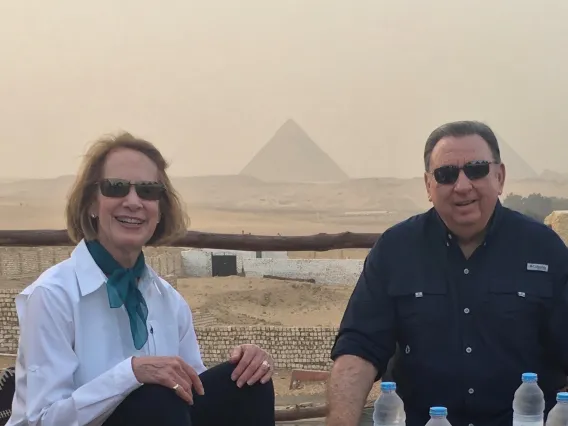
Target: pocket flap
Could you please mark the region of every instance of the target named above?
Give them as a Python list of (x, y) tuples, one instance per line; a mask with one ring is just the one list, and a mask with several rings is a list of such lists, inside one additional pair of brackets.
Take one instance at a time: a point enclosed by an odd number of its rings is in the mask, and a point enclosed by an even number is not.
[(496, 294), (513, 294), (515, 293), (522, 297), (527, 295), (530, 296), (544, 298), (551, 298), (553, 295), (553, 282), (550, 276), (543, 273), (539, 274), (526, 272), (526, 273), (511, 277), (502, 279), (494, 279), (490, 280), (489, 291)]

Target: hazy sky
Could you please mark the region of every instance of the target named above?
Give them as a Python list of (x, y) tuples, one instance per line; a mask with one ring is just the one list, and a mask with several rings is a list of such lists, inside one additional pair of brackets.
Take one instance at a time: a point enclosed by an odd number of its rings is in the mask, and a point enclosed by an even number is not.
[(204, 0), (199, 2), (184, 0), (101, 0), (94, 2), (71, 0), (0, 0), (0, 176), (43, 177), (74, 173), (87, 144), (103, 133), (124, 129), (154, 141), (172, 162), (172, 175), (237, 174), (286, 119), (293, 118), (350, 176), (420, 176), (423, 143), (431, 129), (444, 122), (459, 119), (484, 119), (539, 172), (546, 167), (567, 173), (568, 149), (564, 131), (568, 106), (568, 0)]

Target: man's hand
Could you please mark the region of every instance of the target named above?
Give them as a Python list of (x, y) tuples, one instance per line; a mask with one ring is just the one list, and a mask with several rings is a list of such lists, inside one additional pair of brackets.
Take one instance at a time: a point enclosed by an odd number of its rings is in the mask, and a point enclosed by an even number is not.
[(326, 426), (358, 426), (367, 397), (372, 387), (377, 375), (377, 369), (369, 362), (356, 356), (350, 355), (343, 355), (336, 360), (332, 368), (327, 389), (329, 409), (326, 421)]
[(250, 344), (245, 344), (235, 347), (231, 352), (229, 361), (237, 365), (232, 374), (232, 380), (237, 382), (237, 386), (242, 387), (246, 382), (249, 386), (259, 381), (263, 384), (267, 383), (272, 378), (274, 367), (274, 362), (268, 353), (256, 345)]

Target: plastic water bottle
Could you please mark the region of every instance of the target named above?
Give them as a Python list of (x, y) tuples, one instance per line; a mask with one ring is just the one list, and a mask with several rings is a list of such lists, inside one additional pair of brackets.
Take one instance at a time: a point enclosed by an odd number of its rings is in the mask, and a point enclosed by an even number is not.
[(406, 420), (403, 401), (396, 392), (396, 384), (393, 382), (381, 382), (381, 393), (374, 403), (373, 421), (375, 426), (391, 426), (389, 425), (405, 426)]
[(533, 373), (522, 373), (522, 383), (516, 391), (514, 395), (513, 404), (513, 426), (543, 426), (544, 422), (544, 414), (545, 404), (544, 395), (537, 383), (537, 374)]
[(447, 418), (448, 412), (447, 407), (431, 407), (429, 411), (430, 416), (430, 420), (426, 424), (426, 426), (451, 426), (451, 425)]
[(546, 426), (568, 426), (568, 392), (558, 392), (556, 399), (557, 403), (550, 411), (546, 422)]

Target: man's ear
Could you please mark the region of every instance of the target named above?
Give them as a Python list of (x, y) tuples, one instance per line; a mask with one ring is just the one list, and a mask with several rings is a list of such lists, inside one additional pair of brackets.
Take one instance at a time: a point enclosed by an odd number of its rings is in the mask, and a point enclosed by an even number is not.
[(504, 164), (500, 162), (499, 167), (497, 172), (497, 176), (499, 188), (498, 195), (502, 195), (504, 188), (506, 173), (506, 168)]
[(432, 201), (430, 183), (430, 176), (426, 171), (424, 174), (424, 181), (428, 198), (428, 199), (430, 202)]

